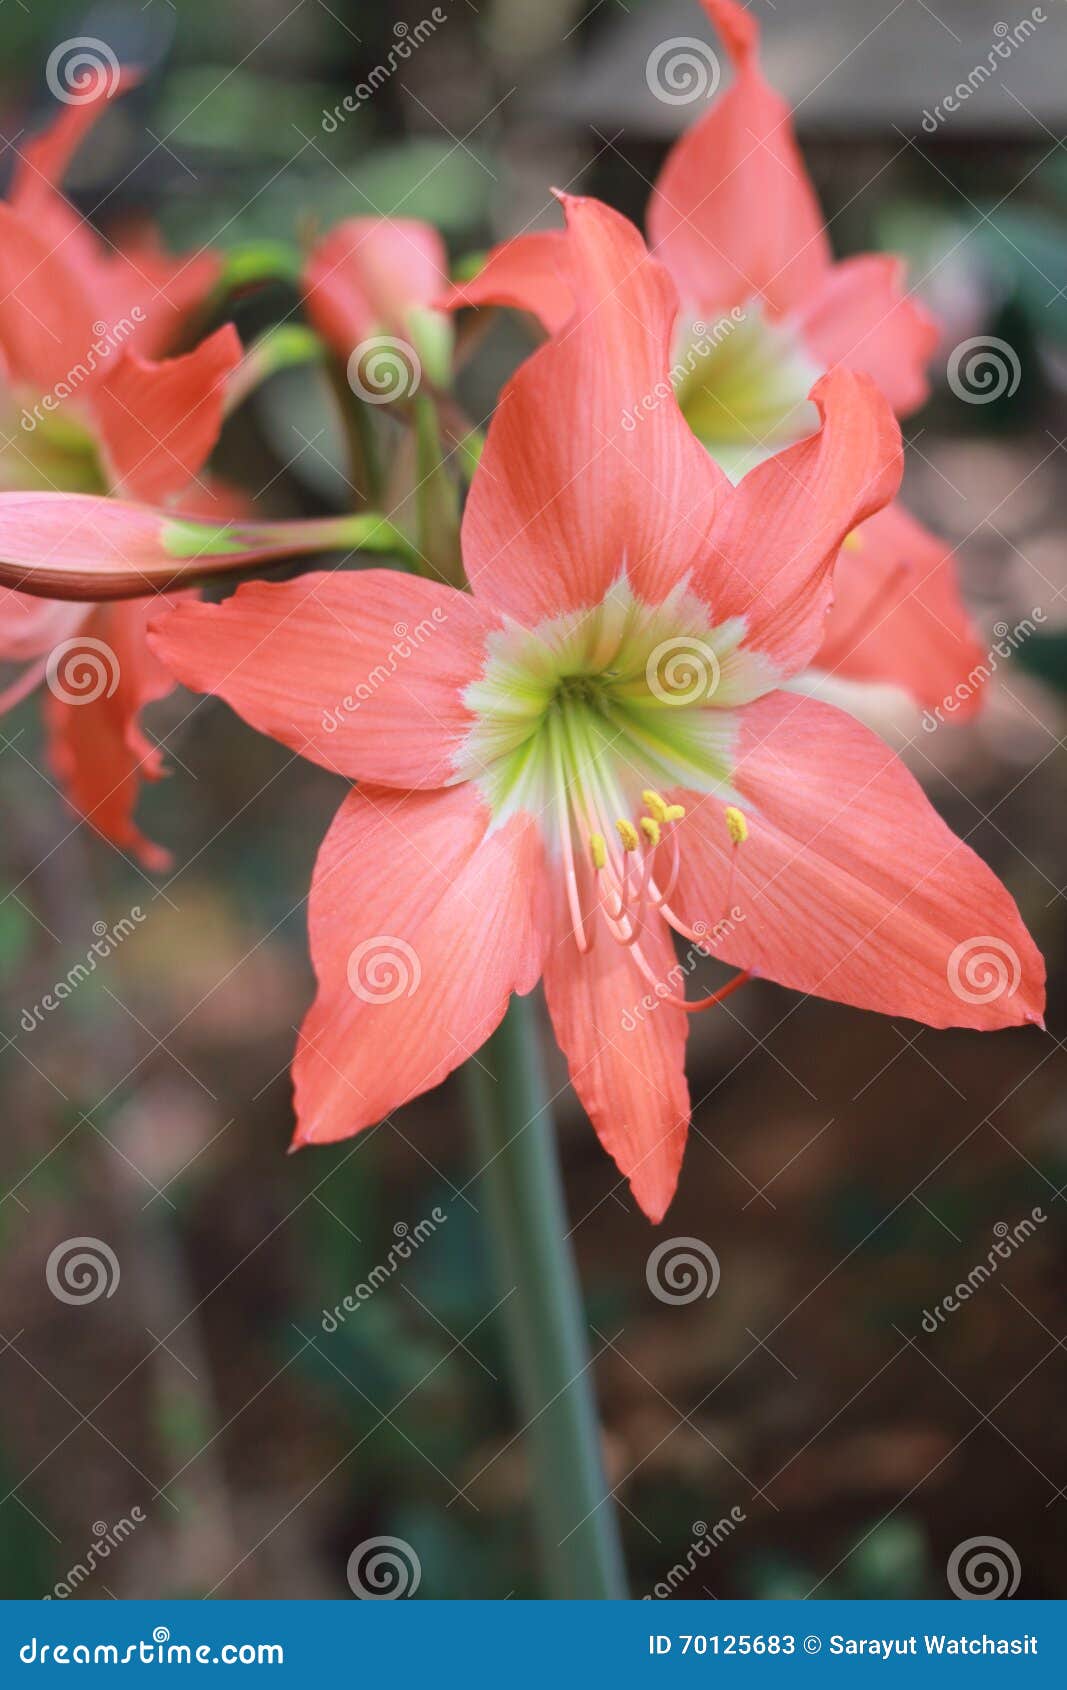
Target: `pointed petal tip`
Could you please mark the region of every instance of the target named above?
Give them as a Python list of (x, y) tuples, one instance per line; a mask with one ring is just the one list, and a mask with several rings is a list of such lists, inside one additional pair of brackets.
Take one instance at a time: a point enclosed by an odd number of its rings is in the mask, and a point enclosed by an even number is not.
[(164, 874), (170, 872), (174, 866), (175, 858), (171, 851), (146, 839), (142, 839), (136, 846), (133, 853), (142, 867), (148, 872), (154, 874)]
[[(652, 1226), (659, 1226), (664, 1220), (676, 1197), (681, 1174), (682, 1160), (681, 1156), (670, 1164), (663, 1164), (655, 1156), (647, 1156), (633, 1169), (629, 1176), (630, 1191), (634, 1201), (641, 1213)], [(689, 1122), (687, 1116), (686, 1125), (687, 1134)]]
[(646, 1192), (643, 1196), (637, 1188), (635, 1182), (631, 1180), (631, 1193), (639, 1209), (650, 1224), (656, 1226), (661, 1224), (673, 1200), (674, 1192), (667, 1196), (653, 1198)]
[[(550, 192), (563, 209), (568, 224), (570, 224), (574, 216), (589, 208), (596, 212), (613, 210), (607, 204), (592, 196), (574, 193), (568, 190), (552, 187)], [(614, 213), (617, 218), (622, 214)]]
[(1043, 1032), (1048, 1032), (1045, 1016), (1046, 996), (1043, 984), (1034, 995), (1031, 1006), (1024, 1007), (1016, 1025), (1023, 1027), (1033, 1027)]

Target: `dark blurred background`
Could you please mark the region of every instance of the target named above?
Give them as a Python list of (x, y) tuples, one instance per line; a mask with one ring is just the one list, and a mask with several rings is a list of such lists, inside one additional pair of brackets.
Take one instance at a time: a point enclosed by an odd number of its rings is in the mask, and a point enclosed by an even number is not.
[[(1064, 1235), (1067, 1123), (1064, 1095), (1064, 661), (1067, 216), (1063, 4), (933, 133), (922, 121), (1018, 18), (980, 1), (800, 0), (786, 10), (753, 0), (766, 29), (769, 72), (790, 94), (839, 255), (880, 245), (903, 250), (946, 327), (933, 404), (908, 426), (910, 504), (958, 545), (966, 591), (983, 631), (1044, 613), (993, 679), (977, 725), (928, 731), (900, 710), (884, 721), (946, 818), (1006, 879), (1050, 964), (1049, 1033), (937, 1033), (754, 985), (690, 1034), (694, 1127), (678, 1198), (658, 1234), (636, 1212), (568, 1092), (558, 1098), (567, 1194), (590, 1321), (611, 1481), (617, 1485), (634, 1594), (943, 1596), (950, 1553), (970, 1538), (1001, 1538), (1021, 1568), (1020, 1596), (1067, 1596)], [(368, 1538), (394, 1535), (417, 1550), (423, 1597), (537, 1595), (523, 1456), (508, 1393), (460, 1086), (451, 1083), (359, 1140), (291, 1158), (288, 1059), (311, 990), (303, 893), (341, 784), (244, 728), (223, 706), (177, 694), (149, 716), (174, 771), (143, 803), (145, 827), (176, 853), (173, 874), (152, 880), (74, 820), (48, 778), (33, 700), (1, 723), (0, 966), (4, 1139), (0, 1157), (0, 1594), (348, 1597), (347, 1557)], [(446, 20), (335, 133), (322, 120), (431, 8), (306, 0), (152, 0), (102, 6), (8, 0), (0, 9), (0, 126), (9, 149), (49, 115), (43, 67), (57, 41), (92, 35), (150, 74), (112, 109), (68, 178), (72, 199), (106, 229), (150, 213), (176, 249), (306, 240), (342, 216), (375, 211), (433, 219), (458, 262), (519, 227), (552, 222), (550, 182), (602, 195), (638, 220), (671, 137), (701, 109), (654, 101), (643, 68), (657, 41), (710, 34), (695, 0), (505, 0), (443, 4)], [(339, 495), (315, 379), (298, 373), (275, 382), (226, 430), (223, 467), (275, 510), (327, 508)], [(666, 1237), (696, 1237), (716, 1251), (722, 1278), (712, 1297), (665, 1306), (645, 1282), (649, 1249)], [(1018, 389), (992, 404), (961, 404), (943, 380), (951, 348), (985, 332), (1017, 352)], [(82, 1237), (105, 1241), (122, 1268), (112, 1295), (68, 1305), (50, 1292), (45, 1266), (58, 1243)], [(27, 1033), (21, 1017), (107, 927), (136, 911), (135, 929), (70, 999)], [(477, 417), (530, 341), (521, 322), (495, 324), (463, 379)], [(341, 1324), (323, 1318), (436, 1208), (448, 1219)], [(1036, 1206), (1044, 1217), (955, 1314), (922, 1320)], [(245, 334), (294, 308), (281, 283), (238, 305)]]

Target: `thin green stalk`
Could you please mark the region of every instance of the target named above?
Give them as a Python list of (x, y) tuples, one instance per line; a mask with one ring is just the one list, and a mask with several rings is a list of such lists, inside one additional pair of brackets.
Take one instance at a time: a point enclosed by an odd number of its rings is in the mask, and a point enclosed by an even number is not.
[(603, 1469), (588, 1342), (576, 1265), (569, 1237), (554, 1132), (542, 1069), (534, 1007), (529, 999), (514, 998), (501, 1026), (466, 1070), (480, 1171), (475, 1196), (488, 1221), (511, 1362), (515, 1397), (528, 1457), (532, 1498), (547, 1597), (576, 1599), (626, 1599), (627, 1593), (617, 1517)]
[(374, 430), (368, 407), (355, 399), (344, 367), (334, 363), (330, 368), (329, 375), (344, 433), (348, 455), (348, 479), (351, 490), (364, 506), (376, 507), (381, 503), (384, 481)]

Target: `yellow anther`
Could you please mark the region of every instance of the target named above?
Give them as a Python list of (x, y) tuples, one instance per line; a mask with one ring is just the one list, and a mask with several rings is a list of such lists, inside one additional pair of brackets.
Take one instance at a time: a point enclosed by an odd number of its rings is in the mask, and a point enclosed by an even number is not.
[(614, 823), (624, 849), (630, 853), (639, 847), (639, 837), (636, 827), (627, 819), (621, 818)]
[(842, 544), (842, 549), (852, 552), (858, 552), (862, 550), (864, 546), (864, 540), (858, 530), (852, 530), (845, 538)]
[(640, 820), (639, 826), (653, 849), (659, 845), (661, 836), (660, 825), (659, 821), (649, 816), (642, 816)]
[(661, 824), (669, 819), (668, 815), (669, 807), (659, 793), (652, 789), (648, 789), (642, 792), (642, 800), (654, 820)]
[(677, 804), (667, 806), (664, 819), (668, 822), (673, 822), (681, 820), (685, 817), (686, 811), (684, 806)]
[(747, 820), (741, 810), (733, 806), (727, 806), (724, 813), (727, 829), (731, 840), (736, 846), (747, 840), (748, 832)]
[(605, 867), (607, 860), (607, 851), (605, 837), (598, 833), (589, 836), (589, 847), (594, 869), (598, 871)]

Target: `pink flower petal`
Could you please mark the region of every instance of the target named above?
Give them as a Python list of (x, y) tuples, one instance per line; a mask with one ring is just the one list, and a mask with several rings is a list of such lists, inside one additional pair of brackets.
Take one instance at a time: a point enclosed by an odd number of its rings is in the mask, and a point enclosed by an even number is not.
[(547, 935), (541, 850), (537, 828), (523, 817), (487, 834), (488, 814), (470, 784), (444, 791), (403, 795), (363, 788), (346, 798), (323, 844), (315, 869), (309, 909), (311, 944), (319, 994), (304, 1023), (294, 1068), (298, 1125), (295, 1144), (326, 1142), (349, 1137), (438, 1083), (474, 1053), (500, 1022), (512, 991), (529, 992), (540, 974)]
[(651, 247), (672, 272), (686, 309), (723, 311), (759, 295), (775, 312), (786, 312), (810, 295), (831, 261), (822, 215), (795, 139), (789, 105), (765, 82), (758, 60), (759, 25), (753, 13), (733, 0), (703, 0), (704, 8), (722, 38), (736, 70), (732, 86), (673, 148), (660, 174), (649, 206), (648, 223)]
[[(681, 873), (673, 904), (688, 925), (727, 923), (714, 954), (795, 990), (928, 1024), (986, 1029), (1038, 1022), (1044, 1009), (1044, 966), (1011, 897), (989, 868), (947, 828), (901, 761), (868, 728), (830, 706), (791, 694), (772, 693), (740, 712), (742, 732), (733, 784), (742, 801), (749, 836), (734, 849), (719, 800), (689, 794), (681, 844)], [(993, 959), (993, 973), (983, 978), (982, 956)]]
[(149, 640), (162, 662), (187, 686), (223, 696), (244, 719), (302, 754), (347, 777), (401, 788), (445, 785), (453, 776), (453, 755), (473, 722), (461, 695), (482, 667), (488, 620), (471, 597), (442, 584), (379, 569), (354, 572), (312, 573), (285, 584), (247, 583), (221, 605), (190, 604), (156, 622)]

